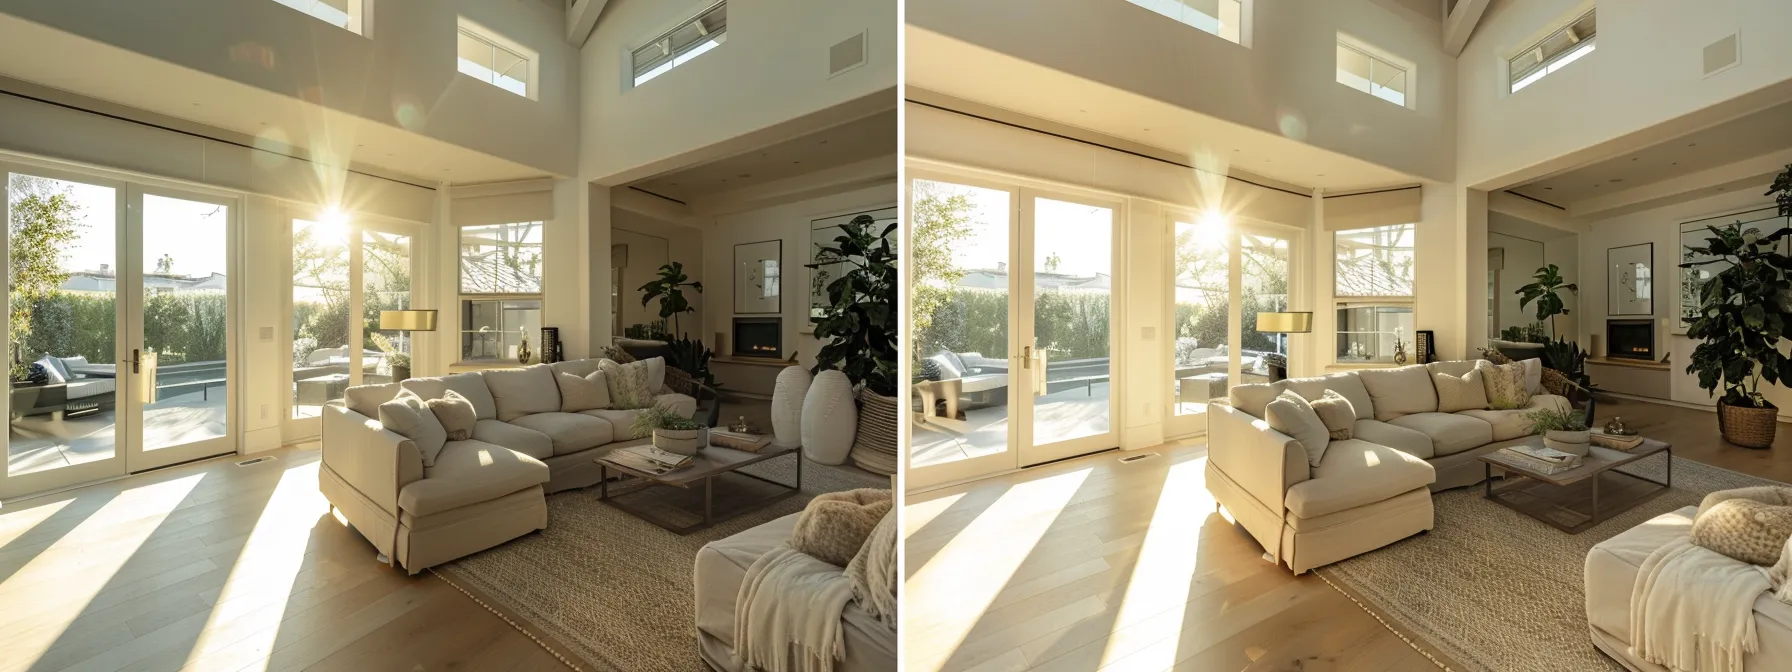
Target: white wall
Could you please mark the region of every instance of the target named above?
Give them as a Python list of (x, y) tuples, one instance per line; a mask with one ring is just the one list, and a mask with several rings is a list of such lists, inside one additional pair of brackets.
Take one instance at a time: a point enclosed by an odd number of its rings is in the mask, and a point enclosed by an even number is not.
[[(896, 80), (897, 3), (886, 0), (758, 0), (729, 4), (726, 43), (634, 89), (630, 52), (709, 6), (714, 0), (610, 0), (581, 53), (583, 89), (581, 163), (585, 175), (609, 185), (616, 173), (670, 160), (723, 141), (881, 92), (893, 97)], [(867, 64), (828, 78), (828, 48), (860, 32), (867, 32)]]
[[(55, 2), (6, 1), (0, 9), (18, 17), (232, 81), (297, 98), (561, 175), (576, 174), (579, 98), (576, 51), (564, 38), (564, 12), (556, 4), (530, 0), (379, 0), (369, 3), (374, 12), (370, 39), (324, 23), (269, 0), (59, 0)], [(463, 14), (489, 29), (540, 52), (539, 100), (525, 99), (456, 72), (457, 17)], [(246, 50), (265, 58), (234, 57)]]
[(713, 349), (713, 334), (704, 318), (705, 304), (724, 305), (729, 296), (719, 295), (706, 279), (704, 263), (704, 236), (701, 231), (618, 207), (612, 209), (612, 245), (628, 245), (628, 257), (621, 292), (622, 327), (658, 320), (658, 301), (642, 306), (639, 287), (658, 278), (659, 267), (677, 261), (691, 281), (704, 283), (704, 292), (683, 291), (694, 312), (680, 317), (682, 328), (692, 338), (700, 338)]
[[(1583, 0), (1500, 0), (1485, 12), (1457, 63), (1459, 178), (1470, 186), (1497, 179), (1504, 187), (1509, 174), (1792, 78), (1792, 42), (1783, 38), (1784, 27), (1792, 24), (1792, 4), (1780, 0), (1632, 0), (1599, 4), (1597, 50), (1516, 93), (1509, 93), (1506, 59), (1543, 36), (1539, 32), (1567, 21)], [(1706, 78), (1702, 71), (1702, 48), (1740, 29), (1741, 60), (1734, 68)]]
[(1530, 283), (1536, 270), (1544, 264), (1545, 246), (1542, 241), (1530, 240), (1491, 231), (1488, 235), (1488, 249), (1502, 249), (1505, 264), (1499, 275), (1499, 294), (1494, 298), (1498, 302), (1499, 324), (1490, 324), (1489, 337), (1496, 336), (1502, 330), (1509, 327), (1523, 327), (1535, 321), (1534, 305), (1521, 306), (1517, 289)]
[[(1220, 119), (1276, 133), (1427, 179), (1450, 181), (1455, 173), (1456, 65), (1442, 50), (1440, 24), (1393, 3), (1370, 0), (1255, 0), (1251, 47), (1244, 48), (1120, 0), (909, 0), (907, 22), (947, 36)], [(1415, 64), (1413, 110), (1383, 101), (1336, 83), (1336, 42), (1340, 31)]]

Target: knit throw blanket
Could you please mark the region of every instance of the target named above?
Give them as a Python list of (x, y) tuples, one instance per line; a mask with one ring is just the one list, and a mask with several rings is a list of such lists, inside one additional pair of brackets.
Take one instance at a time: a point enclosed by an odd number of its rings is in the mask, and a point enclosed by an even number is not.
[(897, 515), (893, 509), (882, 518), (845, 570), (852, 583), (853, 596), (869, 615), (892, 628), (897, 627), (898, 598), (897, 593), (898, 574), (897, 561)]
[(1765, 568), (1744, 563), (1693, 544), (1688, 537), (1680, 537), (1650, 554), (1641, 567), (1631, 596), (1631, 653), (1645, 661), (1683, 672), (1742, 672), (1745, 656), (1760, 650), (1752, 607), (1759, 596), (1772, 587)]
[(756, 560), (748, 570), (737, 598), (734, 653), (744, 668), (772, 672), (831, 672), (836, 659), (844, 658), (844, 641), (841, 631), (841, 615), (853, 593), (852, 583), (839, 568), (782, 544)]

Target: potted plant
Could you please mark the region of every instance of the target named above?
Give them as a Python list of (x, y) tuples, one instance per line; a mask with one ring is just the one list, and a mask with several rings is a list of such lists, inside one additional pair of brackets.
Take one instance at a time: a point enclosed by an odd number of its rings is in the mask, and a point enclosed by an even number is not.
[(639, 412), (631, 428), (635, 436), (651, 435), (653, 445), (668, 452), (686, 456), (695, 455), (707, 442), (704, 433), (705, 427), (693, 420), (680, 414), (668, 405), (661, 403)]
[(1531, 434), (1542, 436), (1544, 444), (1548, 448), (1580, 456), (1588, 455), (1590, 444), (1590, 432), (1582, 417), (1571, 409), (1544, 408), (1526, 414), (1525, 417), (1531, 421)]
[(1538, 269), (1533, 277), (1535, 282), (1523, 286), (1514, 292), (1520, 295), (1521, 309), (1535, 300), (1536, 304), (1536, 317), (1538, 321), (1549, 325), (1551, 334), (1558, 334), (1554, 320), (1557, 316), (1570, 314), (1559, 292), (1577, 293), (1578, 287), (1573, 283), (1566, 283), (1557, 265), (1549, 264)]
[(411, 372), (411, 361), (409, 353), (401, 352), (388, 336), (379, 332), (370, 332), (367, 339), (385, 355), (382, 365), (389, 368), (389, 374), (392, 382), (401, 382), (410, 378)]
[(683, 288), (688, 287), (700, 294), (703, 290), (701, 282), (691, 281), (683, 271), (681, 262), (673, 262), (660, 267), (657, 279), (641, 286), (638, 290), (643, 292), (642, 307), (657, 298), (660, 302), (659, 316), (662, 321), (669, 320), (673, 327), (669, 335), (679, 336), (683, 333), (679, 327), (678, 315), (695, 310), (683, 294)]
[(815, 373), (839, 369), (859, 391), (860, 427), (869, 430), (858, 433), (859, 443), (893, 455), (896, 449), (897, 331), (898, 327), (896, 251), (892, 248), (891, 235), (898, 226), (893, 223), (874, 233), (875, 218), (862, 214), (841, 227), (843, 233), (818, 251), (817, 263), (805, 265), (812, 270), (839, 263), (848, 270), (828, 284), (826, 302), (819, 317), (812, 317), (816, 338), (825, 341), (816, 358)]

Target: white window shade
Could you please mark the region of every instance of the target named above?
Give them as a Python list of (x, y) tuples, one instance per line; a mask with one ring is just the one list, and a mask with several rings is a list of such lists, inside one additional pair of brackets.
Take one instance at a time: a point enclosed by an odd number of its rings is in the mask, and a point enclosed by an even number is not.
[(1421, 221), (1422, 187), (1412, 187), (1359, 194), (1325, 197), (1323, 203), (1324, 229), (1331, 231), (1340, 231), (1411, 223)]
[(715, 4), (679, 26), (634, 50), (632, 54), (632, 64), (635, 83), (640, 84), (684, 62), (721, 44), (726, 41), (727, 11), (726, 2)]

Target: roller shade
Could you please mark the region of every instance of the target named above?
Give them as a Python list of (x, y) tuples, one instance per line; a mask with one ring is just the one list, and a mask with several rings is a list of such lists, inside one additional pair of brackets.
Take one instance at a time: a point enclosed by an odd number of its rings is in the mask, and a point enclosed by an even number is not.
[(1405, 188), (1351, 195), (1325, 197), (1323, 203), (1324, 228), (1329, 231), (1351, 230), (1401, 224), (1412, 224), (1421, 221), (1422, 188), (1418, 186)]
[(452, 200), (450, 220), (454, 226), (470, 226), (552, 220), (554, 216), (554, 205), (551, 191), (534, 191), (529, 192), (473, 197), (456, 198)]

